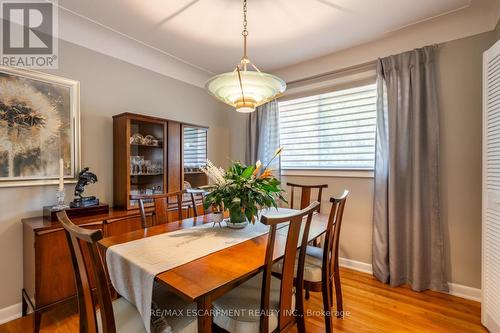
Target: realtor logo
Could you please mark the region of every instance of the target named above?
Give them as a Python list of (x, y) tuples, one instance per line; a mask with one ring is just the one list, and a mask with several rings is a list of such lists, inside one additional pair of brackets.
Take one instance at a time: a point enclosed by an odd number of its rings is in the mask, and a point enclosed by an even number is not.
[(0, 0), (1, 6), (2, 31), (1, 36), (1, 65), (16, 67), (41, 68), (57, 68), (57, 13), (55, 4), (44, 0), (24, 1)]

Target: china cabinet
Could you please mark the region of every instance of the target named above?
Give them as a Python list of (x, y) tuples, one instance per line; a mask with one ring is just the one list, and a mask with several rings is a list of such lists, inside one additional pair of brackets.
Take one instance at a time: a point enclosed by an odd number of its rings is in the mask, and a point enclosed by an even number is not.
[[(201, 126), (183, 123), (162, 118), (130, 113), (123, 113), (113, 117), (113, 140), (114, 154), (113, 158), (114, 180), (114, 207), (128, 210), (139, 209), (137, 200), (130, 200), (130, 195), (151, 194), (161, 194), (183, 190), (187, 187), (197, 187), (207, 184), (207, 179), (200, 169), (205, 163), (207, 156), (207, 144), (208, 128)], [(153, 203), (145, 202), (146, 207)]]

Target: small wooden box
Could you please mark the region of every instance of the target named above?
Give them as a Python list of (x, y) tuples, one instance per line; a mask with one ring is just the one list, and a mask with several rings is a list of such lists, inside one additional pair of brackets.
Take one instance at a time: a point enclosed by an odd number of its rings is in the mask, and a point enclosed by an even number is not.
[[(74, 208), (69, 208), (65, 209), (66, 212), (69, 218), (73, 218), (85, 216), (105, 214), (109, 214), (109, 205), (105, 203), (101, 203), (98, 205), (88, 207)], [(53, 206), (44, 206), (43, 211), (43, 216), (51, 221), (57, 221), (56, 213), (60, 211), (51, 210)]]

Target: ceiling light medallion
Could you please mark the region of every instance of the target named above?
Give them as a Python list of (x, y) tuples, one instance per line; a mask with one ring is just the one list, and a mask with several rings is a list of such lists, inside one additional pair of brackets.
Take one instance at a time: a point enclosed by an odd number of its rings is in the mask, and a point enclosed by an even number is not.
[[(217, 75), (208, 80), (206, 87), (210, 94), (211, 94), (223, 102), (236, 108), (236, 111), (244, 113), (254, 112), (256, 107), (280, 96), (286, 90), (286, 83), (281, 79), (273, 75), (262, 72), (251, 62), (247, 56), (247, 38), (248, 34), (247, 27), (247, 0), (243, 0), (243, 33), (244, 50), (242, 59), (236, 67), (234, 71)], [(254, 70), (249, 70), (250, 65)]]

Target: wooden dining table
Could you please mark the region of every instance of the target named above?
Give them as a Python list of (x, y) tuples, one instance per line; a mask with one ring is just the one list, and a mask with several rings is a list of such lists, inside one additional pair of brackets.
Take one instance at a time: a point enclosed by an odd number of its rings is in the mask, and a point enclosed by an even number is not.
[[(198, 326), (198, 332), (212, 332), (212, 302), (216, 299), (260, 272), (263, 268), (268, 234), (264, 234), (199, 258), (156, 275), (155, 280), (183, 298), (188, 302), (196, 302), (197, 306)], [(180, 221), (162, 224), (128, 233), (105, 238), (99, 242), (104, 251), (112, 246), (128, 242), (213, 222), (211, 214), (184, 219)], [(309, 236), (310, 241), (319, 237), (327, 230), (328, 216), (324, 214), (315, 214), (312, 220)], [(280, 260), (284, 255), (286, 235), (277, 233), (274, 251), (274, 260)]]

